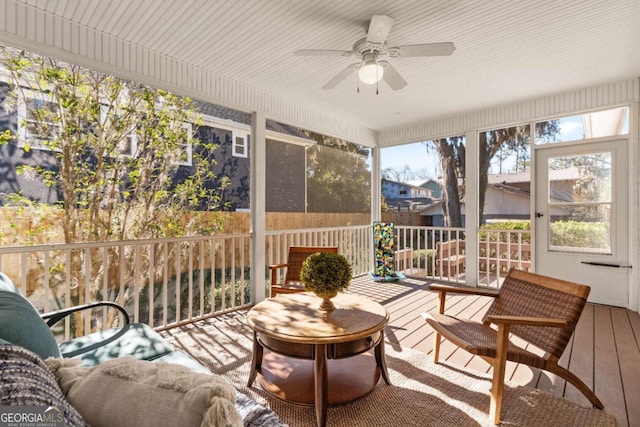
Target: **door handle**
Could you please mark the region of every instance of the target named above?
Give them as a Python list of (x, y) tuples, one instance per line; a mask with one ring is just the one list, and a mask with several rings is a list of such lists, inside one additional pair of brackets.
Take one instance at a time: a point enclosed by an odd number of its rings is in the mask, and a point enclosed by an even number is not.
[(544, 216), (545, 215), (539, 212), (536, 212), (536, 217), (539, 218)]
[(617, 268), (627, 268), (631, 269), (633, 267), (630, 265), (624, 265), (608, 263), (596, 262), (583, 261), (580, 263), (588, 265), (599, 266)]

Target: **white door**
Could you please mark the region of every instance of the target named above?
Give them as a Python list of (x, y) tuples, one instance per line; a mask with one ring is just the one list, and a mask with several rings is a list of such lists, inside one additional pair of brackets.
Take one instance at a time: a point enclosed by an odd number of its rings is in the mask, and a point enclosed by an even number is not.
[(576, 145), (543, 147), (535, 150), (536, 187), (535, 210), (535, 271), (541, 274), (557, 277), (591, 286), (590, 302), (624, 307), (628, 307), (630, 270), (629, 259), (628, 182), (627, 164), (628, 160), (627, 139), (600, 141)]

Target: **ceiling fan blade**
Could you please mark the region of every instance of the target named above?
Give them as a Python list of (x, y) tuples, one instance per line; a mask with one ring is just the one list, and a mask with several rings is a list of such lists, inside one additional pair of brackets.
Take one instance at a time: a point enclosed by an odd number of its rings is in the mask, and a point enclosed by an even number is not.
[(337, 50), (305, 49), (301, 49), (293, 52), (294, 55), (299, 56), (351, 56), (355, 53), (352, 51)]
[(332, 89), (336, 87), (340, 83), (344, 80), (356, 70), (357, 70), (360, 64), (359, 63), (352, 64), (344, 69), (335, 76), (324, 85), (321, 87), (324, 89)]
[(456, 49), (452, 42), (444, 42), (442, 43), (437, 43), (421, 44), (400, 46), (388, 49), (391, 51), (397, 50), (397, 55), (401, 57), (413, 57), (436, 56), (450, 56)]
[(394, 19), (385, 15), (374, 15), (371, 19), (369, 25), (367, 33), (366, 41), (371, 43), (384, 44), (394, 22)]
[(407, 84), (406, 80), (399, 74), (395, 68), (391, 66), (391, 64), (386, 61), (381, 61), (378, 63), (384, 67), (384, 71), (383, 78), (388, 85), (394, 90), (398, 90), (404, 88)]

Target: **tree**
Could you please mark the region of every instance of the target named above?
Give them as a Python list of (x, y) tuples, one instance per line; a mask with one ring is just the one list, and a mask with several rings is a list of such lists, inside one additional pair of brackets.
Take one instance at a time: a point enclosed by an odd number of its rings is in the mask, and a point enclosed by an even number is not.
[[(3, 47), (1, 51), (0, 65), (7, 71), (12, 89), (11, 106), (26, 108), (21, 125), (29, 136), (26, 141), (9, 132), (2, 133), (0, 143), (21, 143), (28, 154), (37, 144), (48, 151), (56, 167), (48, 168), (37, 165), (18, 166), (18, 173), (35, 175), (57, 192), (59, 201), (56, 206), (60, 213), (56, 218), (63, 232), (65, 243), (174, 237), (213, 231), (220, 228), (221, 218), (202, 212), (216, 209), (220, 204), (219, 190), (213, 184), (216, 178), (212, 172), (214, 144), (205, 144), (191, 137), (192, 125), (199, 123), (194, 102), (188, 98), (52, 59)], [(96, 280), (110, 267), (92, 259), (91, 281)], [(73, 275), (81, 276), (82, 254), (75, 252)], [(189, 173), (179, 178), (175, 172), (190, 159)], [(118, 254), (130, 268), (134, 268), (133, 254)], [(80, 304), (85, 293), (80, 286), (75, 290)], [(85, 283), (77, 276), (76, 283)]]
[[(461, 191), (464, 187), (464, 170), (465, 158), (464, 137), (452, 137), (454, 138), (440, 139), (434, 141), (435, 148), (439, 156), (442, 169), (442, 187), (443, 209), (446, 227), (462, 227), (461, 202), (463, 195)], [(458, 177), (463, 177), (462, 185), (459, 186)]]
[(382, 178), (387, 179), (393, 181), (404, 183), (409, 181), (415, 178), (415, 173), (411, 169), (409, 165), (405, 164), (404, 166), (400, 167), (389, 167), (382, 170), (381, 173)]
[[(492, 159), (502, 150), (501, 158), (506, 158), (508, 154), (516, 153), (516, 167), (525, 168), (529, 163), (528, 146), (530, 139), (529, 125), (524, 125), (483, 132), (479, 134), (478, 196), (479, 219), (482, 223), (486, 191), (488, 184), (488, 173), (490, 169)], [(465, 179), (464, 175), (465, 149), (464, 137), (458, 136), (433, 141), (433, 145), (427, 144), (427, 149), (435, 149), (439, 156), (442, 168), (443, 206), (446, 225), (452, 227), (462, 227), (460, 208), (460, 201), (463, 196), (462, 192), (464, 188)], [(536, 131), (538, 136), (548, 139), (559, 133), (558, 120), (536, 123)]]
[(370, 187), (371, 175), (367, 161), (368, 150), (349, 142), (307, 131), (308, 136), (317, 142), (308, 151), (307, 173), (308, 177), (308, 212), (326, 212), (359, 213), (370, 211)]

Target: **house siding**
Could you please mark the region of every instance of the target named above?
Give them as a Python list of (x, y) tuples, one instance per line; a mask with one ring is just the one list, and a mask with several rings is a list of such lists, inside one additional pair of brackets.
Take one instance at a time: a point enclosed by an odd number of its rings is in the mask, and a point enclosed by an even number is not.
[[(211, 153), (199, 152), (204, 157), (213, 158), (212, 170), (216, 177), (206, 184), (207, 188), (217, 190), (221, 198), (219, 206), (213, 207), (201, 206), (201, 209), (230, 210), (250, 209), (250, 163), (251, 141), (248, 141), (248, 157), (233, 156), (233, 131), (212, 126), (203, 125), (194, 128), (194, 137), (205, 143), (213, 143), (217, 148)], [(275, 212), (305, 212), (305, 147), (298, 145), (267, 139), (267, 158), (269, 175), (265, 178), (268, 190), (267, 210)], [(56, 161), (51, 151), (42, 149), (33, 149), (27, 152), (18, 144), (13, 142), (0, 146), (0, 205), (4, 205), (8, 194), (19, 193), (33, 201), (50, 204), (62, 201), (58, 189), (46, 186), (39, 177), (17, 173), (17, 167), (23, 165), (43, 167), (48, 170), (57, 170)], [(0, 132), (8, 129), (15, 135), (18, 131), (17, 113), (6, 108), (10, 90), (10, 86), (5, 82), (0, 82)], [(195, 166), (180, 165), (176, 170), (173, 178), (176, 183), (182, 182), (194, 173)], [(199, 102), (199, 108), (207, 111), (221, 111), (225, 117), (235, 111)], [(222, 180), (228, 178), (230, 184), (223, 189)], [(239, 124), (249, 119), (242, 115)], [(271, 122), (271, 129), (279, 124)], [(280, 125), (286, 131), (292, 129)]]

